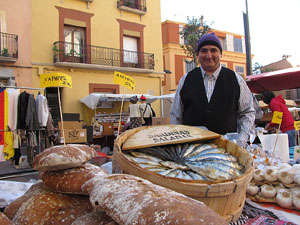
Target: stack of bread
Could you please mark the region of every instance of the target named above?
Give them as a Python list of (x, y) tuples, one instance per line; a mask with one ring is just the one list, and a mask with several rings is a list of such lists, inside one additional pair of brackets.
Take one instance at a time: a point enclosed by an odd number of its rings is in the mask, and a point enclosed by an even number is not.
[(38, 170), (42, 181), (34, 185), (22, 196), (10, 204), (5, 210), (4, 215), (0, 215), (0, 220), (2, 217), (15, 224), (51, 224), (94, 225), (98, 224), (102, 225), (127, 224), (143, 224), (147, 225), (156, 224), (183, 224), (187, 225), (208, 224), (216, 224), (221, 225), (226, 223), (224, 219), (209, 208), (205, 204), (168, 189), (155, 185), (148, 181), (131, 175), (119, 174), (108, 174), (99, 167), (88, 163), (97, 153), (91, 148), (84, 145), (66, 145), (64, 146), (55, 146), (47, 149), (35, 157), (33, 164), (34, 169)]
[(280, 163), (273, 166), (266, 166), (260, 169), (255, 170), (253, 178), (248, 187), (247, 191), (247, 195), (251, 200), (259, 202), (263, 202), (276, 203), (281, 206), (285, 208), (300, 209), (300, 165), (298, 164), (291, 165), (287, 163)]

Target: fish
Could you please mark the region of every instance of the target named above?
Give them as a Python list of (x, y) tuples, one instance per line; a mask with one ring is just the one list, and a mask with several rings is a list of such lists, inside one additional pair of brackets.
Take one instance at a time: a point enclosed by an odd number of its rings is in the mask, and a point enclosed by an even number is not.
[(217, 148), (218, 146), (215, 144), (204, 144), (200, 145), (193, 149), (194, 150), (185, 157), (189, 158), (200, 153), (205, 150), (213, 148)]
[(210, 179), (205, 176), (199, 174), (190, 170), (186, 170), (188, 171), (184, 171), (191, 177), (192, 177), (193, 180), (212, 180)]
[(166, 176), (173, 171), (177, 169), (167, 169), (169, 170), (160, 171), (156, 172), (161, 175)]
[(129, 152), (134, 156), (140, 158), (148, 159), (154, 162), (155, 162), (159, 163), (161, 160), (162, 162), (162, 160), (156, 157), (152, 156), (151, 155), (136, 151), (131, 151), (133, 152)]
[(169, 168), (163, 167), (144, 167), (148, 170), (154, 172), (164, 171), (168, 169)]
[(229, 173), (230, 172), (225, 171), (222, 169), (213, 165), (207, 164), (199, 164), (188, 163), (187, 166), (192, 170), (203, 176), (207, 177), (213, 180), (223, 180), (232, 179), (234, 176)]
[(170, 168), (178, 169), (182, 169), (183, 170), (188, 169), (188, 167), (184, 165), (177, 163), (173, 161), (162, 161), (159, 163), (163, 166)]
[(185, 171), (180, 170), (176, 177), (176, 178), (188, 180), (193, 180), (193, 178), (186, 173), (185, 172)]
[(133, 156), (128, 154), (124, 154), (124, 156), (128, 158), (130, 161), (138, 164), (143, 164), (154, 165), (158, 166), (156, 165), (160, 165), (160, 163), (159, 162), (155, 162), (148, 159), (136, 157)]
[(171, 177), (177, 177), (177, 176), (180, 172), (182, 170), (178, 169), (174, 169), (174, 170), (167, 174), (166, 176)]
[(176, 154), (179, 158), (182, 150), (182, 145), (181, 144), (177, 144), (175, 147)]
[(233, 161), (237, 161), (237, 158), (236, 157), (232, 155), (227, 153), (223, 154), (217, 153), (211, 153), (201, 154), (200, 152), (200, 154), (192, 156), (192, 157), (186, 159), (186, 160), (197, 161), (198, 161), (209, 158), (217, 158)]
[[(198, 153), (200, 154), (215, 153), (225, 154), (226, 150), (227, 149), (221, 148), (209, 148), (205, 149), (202, 151)], [(188, 157), (189, 158), (191, 155), (188, 156)]]
[(181, 155), (181, 157), (185, 157), (191, 153), (197, 146), (202, 145), (203, 144), (197, 143), (193, 144), (190, 144)]
[(209, 158), (201, 160), (198, 162), (209, 162), (213, 161), (213, 162), (225, 164), (231, 167), (242, 171), (243, 169), (244, 171), (244, 166), (241, 164), (235, 161), (232, 161), (219, 158)]

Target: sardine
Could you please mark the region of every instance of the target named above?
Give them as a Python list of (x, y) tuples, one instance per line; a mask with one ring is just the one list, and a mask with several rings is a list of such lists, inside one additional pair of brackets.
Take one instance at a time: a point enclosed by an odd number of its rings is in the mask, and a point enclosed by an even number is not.
[(203, 144), (199, 146), (198, 146), (195, 148), (194, 149), (191, 153), (186, 156), (188, 158), (189, 158), (200, 153), (205, 150), (213, 148), (217, 148), (218, 146), (214, 144)]
[(141, 158), (148, 159), (154, 162), (155, 162), (159, 163), (161, 160), (162, 162), (162, 160), (156, 157), (152, 156), (151, 155), (136, 151), (132, 151), (131, 154), (136, 157)]
[(155, 162), (151, 160), (143, 158), (135, 157), (131, 155), (127, 154), (124, 154), (124, 156), (125, 156), (132, 162), (139, 164), (157, 165), (161, 165), (160, 164), (159, 162)]
[(180, 172), (182, 170), (178, 169), (174, 169), (174, 170), (167, 174), (166, 176), (171, 177), (177, 177), (177, 176)]
[(199, 174), (190, 170), (186, 170), (188, 171), (185, 171), (189, 176), (193, 178), (193, 180), (212, 180), (210, 179), (205, 176)]
[(186, 173), (185, 172), (185, 171), (180, 170), (176, 177), (176, 178), (188, 180), (193, 180), (193, 178)]
[(227, 153), (223, 154), (217, 153), (208, 153), (204, 154), (201, 154), (195, 155), (189, 158), (187, 158), (187, 160), (196, 161), (198, 161), (209, 158), (217, 158), (233, 161), (237, 161), (237, 158), (236, 157), (232, 155)]
[(236, 161), (232, 161), (219, 158), (209, 158), (201, 160), (198, 162), (212, 162), (225, 164), (233, 168), (237, 169), (241, 171), (244, 169), (244, 166), (237, 162)]
[(215, 161), (201, 161), (200, 163), (205, 166), (218, 168), (222, 170), (227, 172), (228, 173), (232, 176), (234, 177), (239, 176), (243, 173), (238, 169), (232, 167), (224, 163), (222, 163)]
[(173, 161), (162, 161), (159, 163), (163, 166), (170, 168), (177, 169), (181, 169), (183, 170), (188, 168), (187, 166), (177, 163)]
[(225, 171), (218, 167), (212, 166), (214, 165), (204, 164), (199, 164), (201, 163), (196, 164), (192, 163), (188, 163), (189, 168), (201, 175), (209, 178), (215, 180), (221, 180), (232, 179), (233, 177), (229, 172)]
[(183, 157), (187, 157), (187, 155), (188, 155), (198, 146), (203, 144), (197, 143), (194, 144), (190, 144), (188, 148), (185, 150), (181, 156)]
[(167, 170), (161, 171), (157, 171), (157, 173), (161, 175), (166, 176), (173, 171), (177, 169), (169, 169)]
[(225, 154), (226, 150), (223, 148), (209, 148), (205, 149), (202, 151), (198, 153), (200, 154), (215, 153), (224, 154)]

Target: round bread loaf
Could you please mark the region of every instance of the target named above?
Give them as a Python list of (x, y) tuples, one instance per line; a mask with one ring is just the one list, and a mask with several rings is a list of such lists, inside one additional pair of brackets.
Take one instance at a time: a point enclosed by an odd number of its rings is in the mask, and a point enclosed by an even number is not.
[(26, 225), (53, 224), (57, 225), (64, 224), (70, 224), (77, 218), (88, 213), (93, 211), (93, 208), (87, 196), (79, 195), (67, 195), (49, 191), (47, 190), (41, 190), (38, 194), (34, 195), (21, 205), (13, 219), (14, 224)]
[(95, 211), (90, 213), (89, 213), (78, 218), (70, 225), (118, 225), (115, 221), (104, 212), (99, 212)]
[(68, 169), (56, 171), (49, 171), (41, 172), (40, 170), (40, 176), (43, 181), (44, 185), (50, 189), (50, 190), (59, 192), (64, 193), (80, 194), (84, 194), (89, 195), (86, 191), (81, 189), (81, 187), (85, 182), (94, 177), (97, 173), (101, 173), (106, 174), (106, 172), (99, 167), (92, 164), (86, 163), (78, 167)]
[(223, 218), (208, 207), (203, 203), (166, 188), (154, 184), (144, 179), (130, 175), (122, 174), (114, 174), (103, 176), (100, 175), (95, 177), (88, 181), (87, 184), (91, 183), (93, 187), (90, 193), (90, 200), (94, 208), (98, 211), (104, 211), (110, 216), (119, 224), (129, 225), (132, 224), (140, 225), (144, 224), (151, 225), (163, 224), (182, 225), (223, 225), (227, 224)]
[(70, 144), (68, 145), (64, 145), (54, 146), (46, 149), (35, 157), (33, 163), (33, 167), (35, 170), (48, 171), (53, 171), (66, 169), (80, 166), (89, 160), (96, 156), (96, 151), (88, 146), (84, 145)]
[(30, 198), (35, 195), (41, 192), (42, 189), (43, 191), (43, 183), (41, 182), (37, 182), (39, 183), (34, 184), (21, 196), (12, 202), (5, 208), (4, 213), (10, 220), (13, 220), (13, 218), (18, 210), (24, 202), (25, 202)]
[(3, 225), (13, 225), (13, 223), (6, 215), (1, 212), (0, 213), (0, 224)]

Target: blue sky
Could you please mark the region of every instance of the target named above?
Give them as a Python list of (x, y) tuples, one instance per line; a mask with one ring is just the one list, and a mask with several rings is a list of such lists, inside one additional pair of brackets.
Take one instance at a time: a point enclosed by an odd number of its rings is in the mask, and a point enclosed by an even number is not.
[[(300, 64), (300, 0), (248, 0), (248, 6), (251, 47), (251, 52), (254, 56), (252, 63), (257, 62), (264, 65), (281, 60), (283, 54), (293, 56), (290, 58)], [(169, 20), (187, 23), (187, 16), (199, 18), (202, 14), (204, 17), (204, 21), (209, 25), (213, 22), (211, 26), (214, 29), (240, 34), (244, 35), (243, 14), (246, 10), (246, 6), (245, 0), (161, 0), (161, 21)]]

